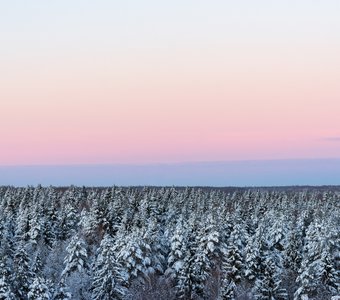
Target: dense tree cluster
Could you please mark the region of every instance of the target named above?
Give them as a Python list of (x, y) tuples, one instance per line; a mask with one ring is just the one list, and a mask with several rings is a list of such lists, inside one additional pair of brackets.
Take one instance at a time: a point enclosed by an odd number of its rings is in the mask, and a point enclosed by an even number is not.
[(340, 294), (340, 191), (296, 190), (241, 189), (229, 192), (211, 189), (142, 188), (100, 188), (70, 187), (66, 189), (39, 186), (24, 188), (0, 187), (0, 299), (60, 299), (149, 299), (245, 299), (278, 300), (329, 299)]

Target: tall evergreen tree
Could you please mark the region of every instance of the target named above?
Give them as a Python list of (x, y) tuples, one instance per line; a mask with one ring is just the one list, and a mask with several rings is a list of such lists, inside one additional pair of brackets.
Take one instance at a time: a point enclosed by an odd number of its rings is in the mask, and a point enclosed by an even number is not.
[(62, 277), (66, 277), (68, 276), (73, 272), (80, 272), (88, 268), (87, 259), (88, 256), (86, 246), (84, 240), (76, 235), (75, 235), (71, 240), (69, 244), (66, 249), (67, 251), (67, 256), (66, 256), (64, 261), (65, 265), (65, 267), (62, 273)]
[(14, 259), (13, 263), (14, 267), (13, 277), (12, 281), (16, 295), (19, 299), (26, 299), (26, 296), (29, 290), (29, 286), (31, 282), (33, 275), (30, 271), (30, 258), (22, 241), (17, 246), (17, 248), (14, 254)]
[(271, 257), (267, 257), (264, 265), (264, 269), (262, 274), (256, 279), (255, 284), (255, 293), (256, 299), (263, 300), (284, 300), (288, 299), (288, 295), (286, 290), (281, 287), (281, 282), (279, 270), (277, 269), (275, 264)]
[(115, 253), (114, 242), (113, 238), (108, 234), (106, 234), (103, 239), (100, 245), (99, 252), (96, 261), (94, 265), (94, 271), (92, 289), (92, 299), (97, 300), (123, 299), (125, 293), (125, 289), (123, 285), (127, 278), (120, 265), (117, 258), (117, 254)]

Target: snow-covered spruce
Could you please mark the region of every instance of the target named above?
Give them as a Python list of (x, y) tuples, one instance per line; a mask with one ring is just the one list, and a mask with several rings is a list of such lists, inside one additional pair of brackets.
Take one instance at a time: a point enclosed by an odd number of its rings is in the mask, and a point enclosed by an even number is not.
[(126, 291), (123, 285), (127, 278), (127, 274), (123, 270), (117, 259), (117, 255), (115, 252), (114, 241), (110, 234), (106, 234), (101, 242), (96, 260), (94, 264), (93, 271), (92, 296), (92, 300), (97, 300), (123, 299)]
[(28, 296), (28, 300), (49, 300), (51, 299), (51, 295), (45, 282), (42, 278), (38, 277), (37, 276), (29, 287), (29, 291), (27, 295)]
[(58, 300), (81, 299), (151, 299), (296, 299), (328, 300), (340, 295), (340, 187), (302, 189), (297, 187), (284, 189), (240, 189), (232, 188), (223, 190), (187, 188), (125, 188), (117, 187), (101, 188), (79, 187), (59, 188), (38, 186), (24, 188), (0, 187), (0, 299), (52, 299)]

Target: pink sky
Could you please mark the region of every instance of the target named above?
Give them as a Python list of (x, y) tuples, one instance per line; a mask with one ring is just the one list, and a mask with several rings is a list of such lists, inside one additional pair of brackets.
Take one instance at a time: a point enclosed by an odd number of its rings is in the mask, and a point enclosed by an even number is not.
[[(288, 21), (289, 9), (281, 16), (279, 10), (261, 12), (269, 18), (265, 24), (249, 15), (240, 13), (231, 25), (244, 24), (233, 31), (218, 11), (225, 7), (221, 4), (207, 12), (208, 25), (191, 16), (198, 27), (198, 31), (183, 17), (172, 30), (172, 16), (164, 20), (156, 12), (144, 11), (145, 19), (151, 13), (150, 21), (141, 29), (130, 20), (122, 19), (118, 27), (109, 19), (97, 28), (87, 27), (85, 17), (71, 24), (69, 15), (59, 30), (59, 19), (49, 21), (37, 16), (37, 24), (7, 30), (5, 37), (7, 48), (1, 50), (0, 89), (1, 116), (0, 121), (0, 165), (130, 163), (237, 160), (256, 159), (319, 158), (339, 157), (340, 149), (340, 23), (334, 16), (331, 7), (323, 7), (322, 11), (307, 9), (290, 17), (297, 27), (292, 27)], [(152, 21), (159, 22), (160, 29), (153, 30)], [(277, 23), (273, 14), (283, 17)], [(132, 30), (140, 30), (133, 39)], [(47, 25), (40, 32), (36, 29), (40, 26)], [(97, 17), (102, 15), (98, 8)], [(69, 28), (73, 35), (68, 35)]]

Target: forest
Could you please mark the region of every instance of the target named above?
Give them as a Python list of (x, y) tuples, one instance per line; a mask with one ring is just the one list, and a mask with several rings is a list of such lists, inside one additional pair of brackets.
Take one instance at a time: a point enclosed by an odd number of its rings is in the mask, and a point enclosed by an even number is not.
[(70, 186), (66, 188), (30, 186), (24, 188), (5, 186), (0, 188), (0, 299), (44, 300), (91, 299), (95, 300), (122, 299), (160, 300), (183, 299), (246, 299), (277, 300), (338, 299), (340, 292), (340, 188), (326, 189), (311, 188), (295, 189), (271, 189), (259, 188), (226, 190), (195, 188), (118, 187), (98, 188)]

